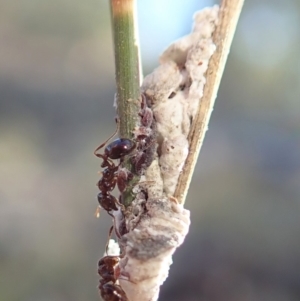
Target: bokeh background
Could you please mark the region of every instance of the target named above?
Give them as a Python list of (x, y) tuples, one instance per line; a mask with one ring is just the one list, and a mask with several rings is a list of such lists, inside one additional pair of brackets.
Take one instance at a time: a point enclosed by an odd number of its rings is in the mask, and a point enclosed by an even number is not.
[[(93, 156), (93, 149), (115, 130), (113, 100), (115, 90), (114, 67), (108, 0), (38, 0), (12, 1), (0, 0), (0, 267), (0, 301), (67, 301), (98, 300), (96, 263), (103, 253), (111, 221), (105, 213), (98, 220), (95, 216), (98, 172), (100, 160)], [(300, 60), (300, 2), (296, 0), (275, 1), (246, 0), (224, 74), (215, 107), (185, 206), (191, 211), (192, 225), (186, 241), (175, 254), (169, 277), (161, 290), (160, 301), (300, 301)], [(158, 55), (169, 43), (190, 31), (193, 12), (214, 2), (194, 0), (139, 0), (138, 5), (142, 59), (145, 75), (158, 65)]]

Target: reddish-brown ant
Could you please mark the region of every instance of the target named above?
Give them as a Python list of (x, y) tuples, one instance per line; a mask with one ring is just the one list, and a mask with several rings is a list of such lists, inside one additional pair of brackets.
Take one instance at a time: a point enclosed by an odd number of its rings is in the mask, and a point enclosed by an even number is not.
[(104, 301), (126, 301), (128, 300), (125, 293), (122, 288), (118, 285), (116, 283), (118, 275), (117, 276), (118, 266), (119, 260), (120, 260), (118, 256), (105, 256), (99, 260), (98, 265), (98, 275), (103, 278), (100, 281), (99, 288), (101, 296)]
[[(100, 282), (98, 287), (100, 291), (100, 294), (104, 301), (128, 301), (125, 293), (120, 286), (115, 283), (120, 275), (120, 270), (119, 265), (120, 257), (115, 255), (107, 255), (100, 259), (98, 263), (98, 273), (101, 278)], [(109, 231), (108, 240), (106, 247), (106, 254), (108, 254), (109, 245), (109, 241), (114, 227), (112, 226)]]
[[(117, 128), (113, 135), (110, 137), (95, 150), (94, 153), (96, 157), (103, 159), (101, 167), (105, 168), (102, 173), (102, 178), (98, 181), (97, 185), (100, 191), (97, 197), (99, 202), (100, 206), (108, 212), (111, 216), (113, 215), (109, 212), (113, 210), (115, 211), (118, 210), (117, 205), (122, 206), (119, 202), (111, 193), (117, 184), (122, 190), (126, 185), (122, 182), (127, 181), (122, 176), (118, 177), (118, 170), (121, 163), (125, 156), (131, 154), (136, 147), (135, 141), (129, 139), (123, 138), (119, 138), (113, 141), (105, 147), (103, 155), (96, 152), (104, 147), (111, 138), (116, 134), (118, 130), (118, 125)], [(120, 159), (120, 163), (116, 165), (112, 161), (116, 159)]]
[[(141, 110), (139, 114), (141, 118), (141, 126), (137, 129), (137, 133), (135, 135), (136, 142), (130, 139), (124, 138), (118, 138), (107, 145), (108, 141), (118, 132), (119, 126), (118, 121), (116, 132), (103, 143), (93, 151), (95, 155), (103, 160), (101, 167), (104, 168), (101, 179), (98, 181), (97, 185), (100, 191), (97, 197), (100, 206), (108, 212), (112, 216), (111, 211), (117, 211), (118, 209), (117, 205), (122, 207), (121, 203), (110, 193), (117, 185), (121, 193), (125, 191), (128, 182), (133, 175), (132, 173), (124, 168), (119, 168), (125, 156), (132, 154), (132, 161), (135, 173), (141, 175), (146, 168), (150, 166), (156, 149), (156, 138), (155, 123), (153, 119), (153, 115), (151, 110), (148, 106), (146, 97), (143, 93), (141, 96)], [(119, 164), (115, 165), (114, 160), (119, 159), (120, 160)], [(99, 150), (104, 147), (104, 153), (98, 153)], [(96, 215), (99, 215), (99, 211), (97, 211)]]

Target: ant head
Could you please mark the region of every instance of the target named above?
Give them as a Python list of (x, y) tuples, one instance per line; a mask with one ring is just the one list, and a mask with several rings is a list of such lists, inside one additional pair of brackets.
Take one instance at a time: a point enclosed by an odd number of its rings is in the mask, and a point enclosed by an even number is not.
[(133, 140), (124, 138), (119, 138), (115, 140), (108, 145), (106, 147), (104, 151), (106, 156), (111, 159), (120, 159), (129, 154), (136, 148), (136, 144)]

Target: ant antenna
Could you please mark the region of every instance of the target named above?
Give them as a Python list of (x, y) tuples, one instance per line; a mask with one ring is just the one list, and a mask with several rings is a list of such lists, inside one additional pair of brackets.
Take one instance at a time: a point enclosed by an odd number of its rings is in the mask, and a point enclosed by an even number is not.
[(111, 139), (116, 135), (119, 130), (119, 122), (118, 120), (120, 119), (116, 118), (115, 121), (116, 119), (117, 126), (115, 132), (103, 143), (95, 149), (94, 154), (95, 156), (96, 154), (96, 152), (100, 149), (104, 147), (110, 139)]

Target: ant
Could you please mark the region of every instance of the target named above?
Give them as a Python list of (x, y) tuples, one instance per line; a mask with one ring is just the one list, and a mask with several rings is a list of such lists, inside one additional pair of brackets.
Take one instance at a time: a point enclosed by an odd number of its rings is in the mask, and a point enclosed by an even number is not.
[[(101, 296), (104, 301), (128, 301), (125, 293), (120, 286), (116, 284), (116, 282), (120, 274), (120, 270), (119, 265), (120, 257), (115, 255), (107, 255), (99, 260), (98, 265), (98, 273), (101, 278), (98, 288), (99, 288)], [(106, 245), (106, 254), (108, 254), (109, 242), (110, 237), (112, 233), (114, 227), (113, 225), (110, 229), (108, 237), (108, 241)]]
[[(119, 190), (121, 193), (125, 191), (127, 183), (134, 176), (131, 172), (124, 168), (120, 168), (125, 156), (129, 155), (136, 151), (136, 152), (131, 159), (136, 174), (141, 175), (146, 168), (149, 167), (153, 159), (156, 148), (156, 130), (152, 112), (148, 105), (147, 97), (141, 93), (141, 110), (139, 114), (141, 118), (141, 126), (136, 131), (135, 136), (136, 142), (127, 138), (118, 138), (107, 145), (108, 141), (115, 136), (119, 129), (119, 123), (117, 119), (117, 128), (111, 137), (110, 137), (94, 151), (95, 156), (103, 160), (101, 167), (104, 168), (102, 174), (102, 178), (98, 181), (97, 185), (100, 191), (97, 197), (100, 206), (112, 216), (111, 211), (118, 211), (117, 205), (122, 208), (122, 204), (110, 193), (117, 185)], [(120, 159), (120, 161), (116, 166), (113, 160)], [(105, 147), (102, 154), (97, 152), (104, 147)]]
[[(119, 175), (118, 171), (119, 167), (123, 160), (125, 156), (131, 154), (136, 147), (136, 144), (133, 140), (125, 138), (119, 138), (113, 141), (105, 147), (103, 154), (97, 153), (100, 149), (104, 147), (111, 138), (115, 136), (118, 131), (119, 127), (118, 125), (116, 130), (111, 137), (110, 137), (95, 150), (94, 153), (96, 157), (103, 159), (101, 166), (103, 168), (105, 168), (102, 173), (102, 178), (98, 181), (97, 185), (100, 191), (97, 197), (100, 205), (103, 209), (107, 211), (109, 215), (113, 215), (108, 211), (117, 211), (118, 209), (116, 205), (122, 206), (118, 200), (110, 193), (115, 187), (117, 185), (120, 191), (124, 191), (126, 184), (126, 179), (122, 173)], [(116, 159), (120, 159), (120, 163), (116, 165), (112, 161)]]
[(102, 278), (98, 287), (100, 291), (101, 296), (104, 301), (128, 301), (125, 293), (121, 287), (116, 284), (117, 279), (119, 258), (118, 256), (113, 256), (107, 255), (100, 259), (98, 263), (98, 274)]

